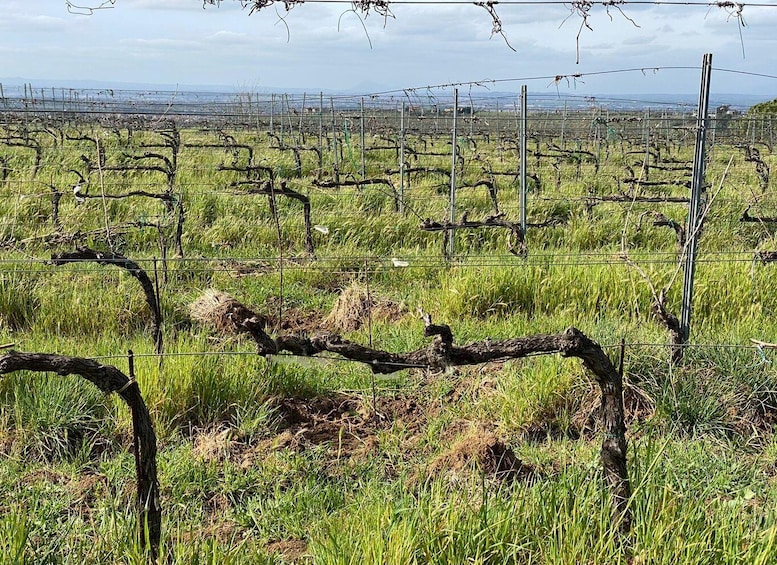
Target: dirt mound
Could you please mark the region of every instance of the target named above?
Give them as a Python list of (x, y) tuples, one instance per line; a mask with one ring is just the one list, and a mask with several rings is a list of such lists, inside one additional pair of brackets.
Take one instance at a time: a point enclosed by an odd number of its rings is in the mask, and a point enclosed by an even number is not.
[[(282, 305), (278, 297), (267, 297), (265, 304), (265, 308), (268, 313), (266, 323), (268, 328), (280, 333), (303, 334), (314, 334), (319, 332), (323, 325), (323, 315), (318, 311), (310, 309), (305, 309), (284, 303)], [(281, 315), (280, 322), (278, 316)]]
[(385, 298), (377, 297), (368, 291), (366, 287), (354, 281), (348, 288), (344, 289), (336, 301), (329, 315), (325, 318), (324, 323), (330, 328), (339, 332), (347, 332), (354, 331), (367, 324), (369, 319), (376, 320), (387, 320), (391, 321), (401, 318), (407, 310), (400, 304)]
[(198, 433), (194, 438), (192, 450), (194, 456), (198, 459), (205, 462), (219, 461), (224, 460), (229, 458), (235, 448), (235, 442), (232, 436), (232, 431), (227, 428), (222, 430), (209, 430)]
[[(245, 306), (226, 292), (214, 289), (208, 289), (189, 306), (189, 318), (224, 334), (236, 334), (246, 331), (245, 321), (249, 322), (249, 327), (258, 324), (269, 331), (297, 334), (304, 333), (316, 333), (323, 327), (322, 315), (314, 310), (305, 310), (292, 306), (282, 305), (278, 297), (267, 297), (261, 310), (267, 314), (257, 313)], [(282, 317), (279, 322), (279, 313)]]
[(432, 477), (446, 475), (455, 480), (472, 473), (482, 473), (487, 477), (495, 480), (508, 482), (517, 480), (530, 481), (536, 477), (536, 471), (530, 466), (524, 464), (515, 454), (513, 450), (491, 432), (480, 428), (457, 442), (433, 461), (428, 471), (428, 476)]
[[(228, 450), (231, 458), (245, 468), (260, 464), (270, 452), (282, 449), (288, 449), (300, 452), (314, 447), (326, 449), (334, 460), (358, 460), (374, 455), (379, 449), (378, 433), (395, 425), (401, 426), (414, 437), (422, 432), (429, 415), (428, 406), (417, 403), (413, 398), (399, 397), (377, 397), (377, 406), (373, 407), (372, 399), (353, 395), (337, 394), (331, 397), (301, 398), (281, 398), (276, 401), (276, 411), (281, 429), (277, 434), (248, 447), (233, 444)], [(217, 457), (225, 451), (219, 440), (211, 438), (202, 442), (209, 446), (205, 452), (215, 453)]]
[(286, 561), (294, 562), (299, 560), (307, 554), (307, 543), (303, 540), (282, 540), (278, 541), (272, 541), (265, 546), (268, 553), (277, 554), (281, 556)]

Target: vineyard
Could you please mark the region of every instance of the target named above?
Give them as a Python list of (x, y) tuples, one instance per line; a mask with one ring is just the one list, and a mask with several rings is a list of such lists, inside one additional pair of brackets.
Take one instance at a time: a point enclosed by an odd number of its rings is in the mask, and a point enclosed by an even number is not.
[(2, 493), (0, 549), (7, 563), (161, 562), (196, 563), (769, 563), (776, 551), (777, 372), (774, 365), (777, 297), (771, 286), (777, 255), (773, 117), (717, 105), (699, 119), (697, 107), (675, 103), (553, 96), (405, 92), (364, 97), (47, 90), (24, 87), (23, 96), (0, 96), (0, 449)]

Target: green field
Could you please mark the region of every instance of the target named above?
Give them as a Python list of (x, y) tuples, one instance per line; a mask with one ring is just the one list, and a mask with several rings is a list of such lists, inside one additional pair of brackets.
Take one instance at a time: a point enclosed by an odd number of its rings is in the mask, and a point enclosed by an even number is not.
[[(663, 288), (665, 310), (679, 316), (682, 284), (677, 230), (687, 219), (695, 119), (666, 111), (648, 122), (642, 113), (540, 112), (529, 115), (526, 241), (508, 225), (474, 226), (497, 218), (519, 224), (518, 124), (513, 114), (482, 113), (460, 117), (455, 170), (454, 253), (449, 255), (443, 232), (420, 228), (450, 223), (451, 147), (450, 116), (408, 114), (403, 143), (396, 112), (377, 109), (361, 122), (357, 110), (338, 110), (336, 116), (274, 116), (222, 118), (3, 112), (0, 129), (0, 342), (16, 350), (89, 358), (129, 373), (127, 351), (133, 350), (135, 375), (156, 431), (163, 527), (160, 563), (484, 564), (509, 563), (773, 563), (777, 552), (777, 371), (772, 351), (750, 341), (777, 342), (777, 300), (768, 252), (777, 250), (771, 122), (734, 118), (707, 137), (706, 211), (699, 237), (690, 339), (680, 362), (671, 362), (670, 335), (651, 305)], [(20, 371), (0, 378), (0, 551), (3, 563), (146, 563), (137, 535), (132, 420), (124, 402), (76, 376)], [(574, 325), (602, 347), (616, 367), (622, 362), (633, 527), (624, 534), (613, 521), (611, 498), (602, 478), (599, 386), (579, 361), (552, 354), (434, 370), (415, 368), (375, 375), (368, 365), (328, 353), (315, 356), (257, 355), (254, 340), (192, 315), (192, 306), (209, 288), (227, 293), (265, 319), (268, 335), (309, 337), (327, 332), (375, 349), (398, 353), (427, 346), (421, 310), (451, 328), (456, 345), (559, 333)], [(53, 265), (52, 256), (84, 247), (125, 256), (138, 263), (158, 289), (164, 354), (155, 354), (152, 311), (137, 280), (122, 268), (87, 261)], [(308, 228), (302, 202), (310, 203)]]

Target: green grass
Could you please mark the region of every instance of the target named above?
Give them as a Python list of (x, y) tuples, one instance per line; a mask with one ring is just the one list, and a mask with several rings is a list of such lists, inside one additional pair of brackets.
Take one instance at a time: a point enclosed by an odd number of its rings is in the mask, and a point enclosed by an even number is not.
[[(422, 219), (448, 220), (447, 176), (413, 174), (405, 188), (406, 214), (397, 214), (386, 186), (323, 188), (312, 184), (319, 165), (314, 151), (301, 151), (303, 177), (297, 178), (293, 152), (271, 149), (266, 133), (233, 129), (236, 140), (254, 148), (253, 164), (261, 164), (311, 200), (315, 258), (307, 255), (300, 202), (278, 198), (280, 237), (266, 196), (234, 194), (230, 184), (245, 175), (217, 168), (234, 163), (231, 151), (196, 144), (224, 144), (218, 133), (197, 127), (182, 128), (175, 191), (185, 202), (184, 259), (171, 246), (175, 221), (155, 199), (91, 200), (77, 206), (70, 191), (85, 156), (96, 160), (94, 143), (72, 140), (57, 148), (51, 135), (38, 133), (45, 157), (34, 181), (32, 151), (0, 146), (13, 171), (0, 187), (0, 344), (15, 343), (16, 350), (92, 357), (128, 372), (127, 350), (135, 351), (135, 374), (155, 425), (164, 518), (162, 563), (458, 564), (623, 563), (770, 563), (777, 550), (774, 425), (777, 412), (777, 357), (751, 347), (750, 338), (775, 341), (777, 300), (771, 284), (773, 266), (752, 261), (754, 252), (774, 249), (770, 225), (738, 221), (759, 181), (734, 145), (716, 145), (708, 166), (708, 182), (716, 189), (731, 155), (735, 161), (707, 217), (700, 243), (690, 346), (681, 365), (669, 366), (668, 335), (652, 313), (649, 282), (619, 257), (624, 248), (658, 290), (673, 280), (666, 307), (679, 314), (681, 296), (675, 232), (651, 223), (654, 211), (684, 223), (684, 204), (597, 203), (586, 199), (623, 192), (627, 164), (637, 171), (645, 140), (624, 126), (610, 143), (597, 144), (586, 118), (579, 131), (566, 131), (565, 146), (595, 153), (600, 162), (530, 158), (530, 171), (541, 179), (529, 193), (528, 221), (561, 223), (527, 232), (528, 256), (511, 256), (504, 228), (457, 231), (455, 258), (444, 260), (442, 233), (419, 230)], [(16, 372), (0, 379), (0, 560), (4, 563), (145, 563), (136, 535), (131, 419), (126, 406), (79, 378)], [(258, 358), (247, 336), (224, 336), (189, 319), (188, 305), (208, 287), (226, 291), (258, 313), (275, 317), (280, 307), (296, 333), (314, 333), (343, 290), (355, 282), (403, 306), (394, 318), (376, 317), (344, 337), (388, 351), (406, 351), (426, 346), (419, 308), (452, 327), (456, 344), (559, 332), (574, 324), (602, 345), (615, 362), (623, 339), (634, 528), (629, 536), (617, 535), (599, 464), (598, 388), (579, 360), (550, 356), (453, 369), (443, 374), (409, 370), (376, 377), (367, 366), (338, 359)], [(156, 257), (167, 354), (162, 361), (152, 355), (151, 314), (138, 282), (120, 269), (90, 263), (53, 267), (47, 259), (80, 243), (106, 250), (105, 223), (143, 223), (109, 238), (113, 249), (141, 262), (151, 275)], [(495, 433), (532, 472), (530, 480), (498, 481), (467, 460), (458, 469), (438, 465), (477, 429)], [(464, 165), (458, 176), (462, 186), (514, 168), (517, 153), (493, 132), (460, 142)], [(109, 170), (163, 138), (151, 130), (109, 132), (96, 126)], [(165, 190), (166, 177), (157, 171), (104, 171), (105, 193)], [(486, 189), (460, 189), (455, 219), (482, 220), (493, 212)], [(63, 191), (59, 214), (63, 233), (94, 232), (79, 241), (49, 245), (41, 238), (55, 232), (49, 182)], [(518, 183), (513, 176), (497, 176), (499, 207), (511, 221), (518, 221)], [(417, 150), (450, 151), (446, 132), (435, 139), (420, 120), (407, 142)], [(366, 152), (367, 177), (381, 177), (398, 163), (392, 149)], [(340, 177), (359, 178), (358, 136), (352, 126)], [(661, 152), (690, 163), (693, 143), (678, 138)], [(413, 157), (413, 166), (449, 168), (446, 155)], [(777, 207), (769, 191), (749, 213), (772, 217)], [(529, 146), (545, 152), (559, 133), (539, 132)], [(333, 179), (331, 152), (324, 150), (322, 178)], [(684, 187), (657, 188), (654, 193), (684, 197)], [(100, 178), (91, 174), (89, 194), (100, 194)], [(248, 166), (248, 151), (241, 149), (235, 163)], [(499, 135), (514, 136), (505, 117)], [(683, 131), (657, 132), (657, 142)], [(776, 159), (763, 147), (761, 156), (772, 166)], [(654, 169), (651, 179), (676, 177)], [(387, 143), (369, 134), (369, 147)]]

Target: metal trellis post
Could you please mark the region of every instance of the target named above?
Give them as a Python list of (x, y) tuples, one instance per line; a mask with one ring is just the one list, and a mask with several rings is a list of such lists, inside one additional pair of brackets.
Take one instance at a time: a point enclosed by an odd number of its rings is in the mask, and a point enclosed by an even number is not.
[(360, 100), (360, 137), (361, 159), (361, 179), (365, 181), (366, 175), (365, 150), (365, 126), (364, 103), (364, 99), (363, 96)]
[(526, 171), (527, 165), (527, 86), (522, 84), (521, 91), (521, 110), (520, 133), (521, 138), (520, 147), (520, 188), (519, 203), (521, 231), (525, 241), (527, 226), (527, 215), (526, 211), (527, 203), (527, 175)]
[(404, 203), (405, 173), (405, 103), (402, 101), (400, 117), (400, 158), (399, 162), (400, 180), (400, 184), (399, 191), (400, 195), (399, 204), (399, 213), (404, 215)]
[(684, 264), (684, 281), (682, 297), (680, 326), (683, 342), (687, 342), (690, 335), (690, 324), (692, 309), (692, 297), (698, 239), (703, 216), (703, 202), (705, 194), (705, 150), (706, 132), (709, 120), (708, 115), (711, 70), (712, 66), (712, 54), (708, 53), (703, 56), (702, 72), (696, 130), (696, 139), (693, 166), (693, 174), (687, 228), (688, 238), (685, 251)]
[(330, 97), (330, 102), (332, 125), (332, 138), (333, 160), (335, 182), (339, 184), (339, 165), (338, 146), (335, 111), (333, 97)]
[[(450, 224), (455, 224), (455, 207), (456, 185), (457, 143), (457, 128), (458, 106), (458, 89), (454, 87), (453, 98), (453, 114), (452, 129), (452, 157), (450, 187), (450, 209), (449, 220)], [(455, 229), (450, 229), (448, 233), (448, 256), (452, 258), (455, 253)]]

